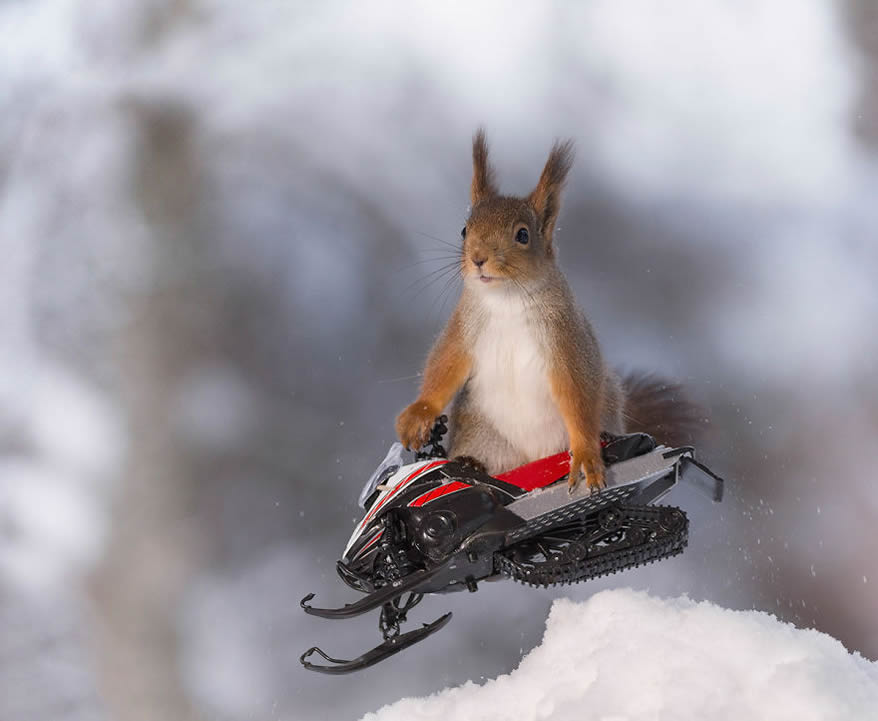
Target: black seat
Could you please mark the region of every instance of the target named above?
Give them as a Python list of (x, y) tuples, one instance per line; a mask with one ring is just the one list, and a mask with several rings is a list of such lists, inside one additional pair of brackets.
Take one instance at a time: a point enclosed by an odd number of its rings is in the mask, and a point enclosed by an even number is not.
[(636, 433), (620, 435), (605, 433), (601, 433), (602, 456), (606, 465), (610, 465), (651, 452), (657, 445), (653, 437), (644, 433)]

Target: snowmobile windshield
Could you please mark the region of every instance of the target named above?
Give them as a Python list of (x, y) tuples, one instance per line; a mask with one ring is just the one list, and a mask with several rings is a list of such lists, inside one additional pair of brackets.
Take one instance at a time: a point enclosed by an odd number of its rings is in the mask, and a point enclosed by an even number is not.
[(358, 501), (358, 505), (362, 508), (366, 509), (371, 504), (369, 501), (376, 492), (377, 486), (394, 474), (404, 463), (404, 446), (399, 442), (393, 443), (384, 459), (366, 483), (361, 492)]

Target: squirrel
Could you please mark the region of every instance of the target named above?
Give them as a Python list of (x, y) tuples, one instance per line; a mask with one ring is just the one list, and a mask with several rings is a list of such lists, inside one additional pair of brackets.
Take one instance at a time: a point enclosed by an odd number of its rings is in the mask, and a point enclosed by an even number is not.
[(556, 261), (554, 234), (562, 190), (574, 159), (573, 141), (555, 141), (535, 189), (524, 198), (499, 194), (483, 128), (473, 136), (472, 159), (471, 212), (461, 233), (460, 271), (464, 282), (458, 303), (427, 358), (419, 397), (399, 414), (396, 423), (397, 434), (406, 448), (417, 448), (426, 443), (435, 420), (452, 400), (449, 455), (494, 475), (569, 448), (571, 457), (568, 484), (572, 492), (584, 471), (589, 490), (606, 486), (600, 441), (602, 432), (617, 434), (641, 429), (668, 443), (694, 425), (693, 407), (681, 397), (680, 388), (649, 375), (633, 375), (623, 379), (605, 364), (593, 326), (580, 310)]

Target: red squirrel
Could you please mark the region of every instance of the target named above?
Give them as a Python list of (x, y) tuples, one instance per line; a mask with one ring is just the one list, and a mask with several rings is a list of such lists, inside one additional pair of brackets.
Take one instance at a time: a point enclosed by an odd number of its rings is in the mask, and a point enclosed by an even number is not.
[(643, 429), (666, 441), (692, 423), (692, 407), (676, 396), (680, 389), (649, 377), (630, 377), (623, 381), (605, 364), (592, 325), (578, 307), (558, 264), (553, 239), (563, 187), (573, 161), (573, 142), (555, 142), (535, 189), (524, 198), (499, 194), (482, 128), (473, 137), (473, 174), (471, 186), (471, 212), (461, 233), (460, 271), (464, 282), (459, 301), (427, 358), (419, 397), (399, 415), (395, 427), (404, 446), (415, 449), (426, 442), (435, 419), (452, 400), (449, 455), (462, 458), (493, 475), (569, 448), (571, 457), (568, 484), (572, 491), (583, 472), (590, 490), (605, 486), (600, 440), (601, 431), (617, 434)]

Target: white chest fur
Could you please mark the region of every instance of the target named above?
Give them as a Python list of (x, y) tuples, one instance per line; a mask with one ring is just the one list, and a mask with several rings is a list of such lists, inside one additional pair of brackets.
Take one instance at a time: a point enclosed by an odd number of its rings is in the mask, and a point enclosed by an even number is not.
[(473, 369), (468, 388), (473, 400), (480, 411), (512, 445), (526, 454), (530, 461), (567, 449), (568, 445), (566, 429), (550, 390), (547, 342), (539, 325), (529, 320), (531, 310), (518, 299), (499, 296), (483, 298), (484, 321), (473, 344)]

